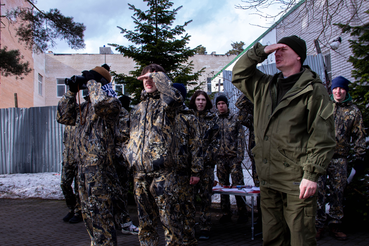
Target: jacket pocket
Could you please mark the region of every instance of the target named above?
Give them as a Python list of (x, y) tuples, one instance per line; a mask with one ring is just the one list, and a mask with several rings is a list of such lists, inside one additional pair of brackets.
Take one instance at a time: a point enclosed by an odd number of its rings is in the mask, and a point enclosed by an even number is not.
[(303, 174), (303, 170), (301, 166), (299, 165), (297, 161), (295, 161), (289, 157), (284, 153), (283, 149), (276, 149), (275, 153), (273, 169), (275, 168), (274, 172), (271, 173), (275, 174), (277, 179), (280, 179), (292, 184), (295, 182), (300, 182)]

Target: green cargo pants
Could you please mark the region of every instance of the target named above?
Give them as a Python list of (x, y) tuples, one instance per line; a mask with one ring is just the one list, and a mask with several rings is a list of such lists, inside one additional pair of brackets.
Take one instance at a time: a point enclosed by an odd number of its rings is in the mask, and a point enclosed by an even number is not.
[(263, 227), (263, 245), (280, 245), (303, 246), (303, 245), (310, 246), (316, 245), (316, 241), (315, 237), (316, 233), (315, 222), (315, 218), (317, 207), (317, 201), (315, 196), (305, 199), (299, 199), (298, 195), (293, 195), (278, 191), (269, 188), (261, 187), (261, 191), (260, 195)]

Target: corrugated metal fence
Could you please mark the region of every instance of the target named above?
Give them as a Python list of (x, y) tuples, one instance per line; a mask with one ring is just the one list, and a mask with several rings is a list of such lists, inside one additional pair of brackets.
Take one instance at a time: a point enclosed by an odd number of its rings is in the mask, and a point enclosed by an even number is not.
[(14, 108), (0, 109), (0, 127), (1, 131), (0, 140), (0, 147), (1, 151), (0, 162), (0, 174), (23, 173), (54, 172), (60, 172), (61, 166), (63, 143), (63, 136), (64, 126), (56, 122), (56, 118), (57, 106), (52, 106), (48, 107)]

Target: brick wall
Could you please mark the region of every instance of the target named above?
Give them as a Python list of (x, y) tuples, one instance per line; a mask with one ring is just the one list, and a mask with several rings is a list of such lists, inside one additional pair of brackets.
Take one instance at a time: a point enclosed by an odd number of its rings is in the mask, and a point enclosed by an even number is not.
[[(34, 75), (33, 71), (22, 79), (16, 79), (15, 76), (9, 76), (7, 77), (0, 75), (0, 108), (6, 108), (15, 106), (14, 99), (14, 93), (17, 93), (18, 103), (18, 107), (32, 107), (34, 104), (33, 100), (34, 96)], [(18, 49), (23, 57), (22, 62), (29, 61), (30, 65), (30, 69), (34, 67), (33, 57), (31, 51), (24, 48), (22, 44), (18, 43), (18, 39), (14, 36), (16, 32), (14, 28), (15, 26), (8, 21), (5, 17), (1, 18), (1, 19), (4, 24), (1, 29), (1, 48), (7, 46), (8, 50)], [(22, 6), (24, 7), (30, 5), (23, 0), (2, 0), (3, 5), (1, 8), (2, 15), (5, 15), (6, 11), (17, 7), (18, 6)]]

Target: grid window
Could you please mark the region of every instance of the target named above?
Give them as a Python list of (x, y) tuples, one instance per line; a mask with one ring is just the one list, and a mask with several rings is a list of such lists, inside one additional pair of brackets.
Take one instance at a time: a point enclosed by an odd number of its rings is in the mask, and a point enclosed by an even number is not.
[(42, 91), (43, 77), (41, 74), (38, 74), (38, 94), (42, 96)]
[(66, 92), (68, 88), (65, 84), (65, 79), (63, 78), (57, 78), (57, 97), (62, 97)]

